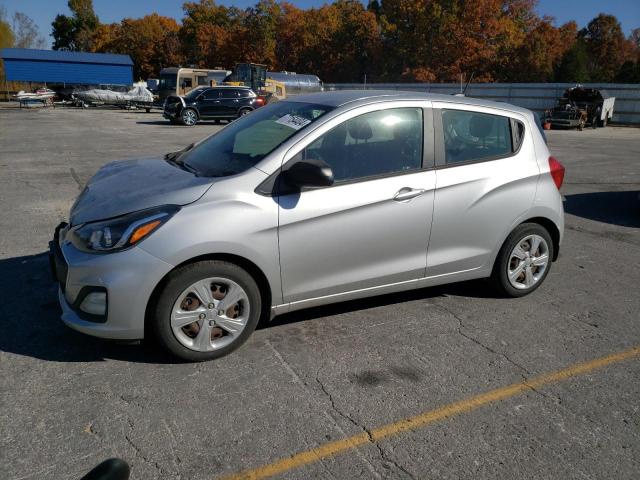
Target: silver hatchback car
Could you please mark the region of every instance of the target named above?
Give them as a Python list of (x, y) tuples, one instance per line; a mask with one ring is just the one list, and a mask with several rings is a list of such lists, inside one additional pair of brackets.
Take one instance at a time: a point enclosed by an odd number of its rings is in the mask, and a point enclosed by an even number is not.
[(343, 91), (302, 96), (268, 105), (234, 122), (204, 140), (165, 157), (110, 163), (98, 171), (72, 206), (69, 224), (59, 224), (50, 246), (52, 267), (60, 284), (59, 297), (65, 324), (79, 331), (104, 338), (135, 339), (151, 336), (172, 353), (191, 362), (224, 356), (242, 344), (254, 330), (259, 319), (307, 307), (488, 276), (503, 295), (519, 297), (539, 288), (559, 252), (565, 219), (559, 190), (565, 170), (550, 154), (533, 112), (506, 104), (453, 96), (376, 91)]

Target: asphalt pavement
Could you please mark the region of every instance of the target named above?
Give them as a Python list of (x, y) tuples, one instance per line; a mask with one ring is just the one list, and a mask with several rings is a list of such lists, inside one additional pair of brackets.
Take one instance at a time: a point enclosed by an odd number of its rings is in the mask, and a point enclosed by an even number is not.
[(615, 127), (595, 130), (547, 132), (551, 151), (568, 168), (563, 189), (567, 225), (560, 255), (545, 283), (534, 294), (520, 299), (497, 298), (482, 280), (344, 303), (283, 315), (260, 327), (241, 349), (220, 360), (198, 364), (180, 363), (147, 344), (124, 345), (83, 336), (59, 322), (59, 309), (45, 251), (55, 225), (65, 218), (77, 193), (102, 164), (117, 159), (158, 155), (181, 148), (221, 127), (210, 123), (190, 127), (171, 126), (156, 113), (106, 109), (0, 108), (0, 447), (0, 479), (77, 479), (102, 460), (117, 455), (131, 464), (132, 480), (237, 478), (239, 471), (252, 478), (338, 478), (636, 479), (640, 476), (640, 348), (640, 129)]

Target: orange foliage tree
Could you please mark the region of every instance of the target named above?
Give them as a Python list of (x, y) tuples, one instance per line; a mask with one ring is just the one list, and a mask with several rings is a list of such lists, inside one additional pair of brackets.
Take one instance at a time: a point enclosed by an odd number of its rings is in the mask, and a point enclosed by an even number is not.
[(540, 17), (535, 10), (536, 0), (373, 0), (365, 7), (359, 0), (339, 0), (316, 8), (302, 9), (286, 1), (258, 0), (254, 6), (244, 9), (217, 4), (215, 0), (199, 0), (184, 3), (181, 24), (170, 18), (152, 14), (139, 19), (125, 19), (117, 24), (100, 24), (92, 31), (89, 43), (94, 51), (128, 53), (134, 59), (136, 77), (154, 76), (165, 66), (190, 65), (206, 68), (232, 68), (238, 62), (265, 63), (269, 69), (314, 73), (327, 82), (362, 82), (365, 77), (370, 81), (451, 82), (474, 75), (475, 81), (519, 81), (540, 82), (572, 78), (611, 81), (615, 78), (636, 79), (639, 57), (638, 33), (626, 40), (616, 18), (602, 13), (578, 33), (575, 21), (556, 27), (552, 17)]

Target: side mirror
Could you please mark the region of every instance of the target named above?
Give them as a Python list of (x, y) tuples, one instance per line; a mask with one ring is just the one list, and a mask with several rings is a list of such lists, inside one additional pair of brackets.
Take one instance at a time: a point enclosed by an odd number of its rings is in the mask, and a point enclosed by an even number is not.
[(325, 162), (319, 159), (298, 160), (283, 172), (286, 183), (291, 186), (299, 188), (304, 187), (320, 187), (329, 186), (334, 183), (334, 176), (331, 167)]

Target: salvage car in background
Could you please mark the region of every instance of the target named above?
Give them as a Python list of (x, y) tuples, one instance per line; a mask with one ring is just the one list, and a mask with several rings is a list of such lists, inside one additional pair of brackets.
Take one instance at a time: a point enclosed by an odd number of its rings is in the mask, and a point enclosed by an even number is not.
[(550, 124), (555, 127), (576, 128), (581, 131), (588, 123), (592, 128), (601, 127), (605, 127), (612, 117), (615, 100), (615, 97), (610, 97), (605, 90), (599, 89), (585, 88), (581, 86), (576, 86), (565, 91), (563, 96), (557, 102), (556, 106), (551, 109), (546, 111), (545, 122)]
[(163, 108), (163, 116), (173, 124), (180, 123), (187, 126), (193, 126), (200, 120), (213, 119), (217, 121), (222, 120), (230, 121), (251, 112), (265, 103), (264, 99), (256, 95), (254, 91), (247, 87), (233, 86), (218, 86), (214, 87), (203, 87), (192, 90), (184, 96), (170, 96), (166, 98)]

